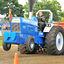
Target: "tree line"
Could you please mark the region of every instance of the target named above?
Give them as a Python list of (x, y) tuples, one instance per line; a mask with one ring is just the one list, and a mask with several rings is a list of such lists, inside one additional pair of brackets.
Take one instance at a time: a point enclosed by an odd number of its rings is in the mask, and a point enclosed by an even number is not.
[[(6, 14), (5, 20), (6, 19), (10, 18), (9, 17), (9, 7), (12, 11), (12, 16), (15, 17), (24, 17), (24, 15), (26, 19), (27, 18), (29, 17), (29, 7), (27, 1), (24, 6), (18, 3), (18, 0), (0, 0), (0, 14), (3, 15), (1, 14)], [(53, 20), (56, 21), (64, 21), (64, 12), (62, 12), (60, 3), (56, 0), (41, 0), (41, 2), (40, 2), (37, 0), (36, 0), (35, 7), (34, 5), (33, 12), (34, 17), (36, 13), (38, 10), (51, 10), (53, 14)], [(47, 21), (49, 17), (49, 13), (47, 12), (43, 12), (44, 16), (45, 16), (46, 20)], [(25, 12), (25, 16), (24, 14)]]

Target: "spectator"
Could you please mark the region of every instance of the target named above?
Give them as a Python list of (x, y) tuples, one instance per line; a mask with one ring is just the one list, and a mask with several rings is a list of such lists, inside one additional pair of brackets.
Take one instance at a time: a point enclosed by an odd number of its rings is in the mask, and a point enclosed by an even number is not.
[(4, 28), (4, 26), (2, 26), (1, 30), (5, 29)]
[(6, 24), (3, 28), (3, 30), (6, 30)]
[(8, 27), (10, 31), (10, 26), (8, 26)]
[(6, 26), (6, 30), (9, 30), (9, 28), (10, 27)]
[(0, 26), (0, 31), (1, 29), (1, 24)]
[(10, 26), (8, 25), (3, 25), (1, 26), (0, 24), (0, 30), (10, 30)]

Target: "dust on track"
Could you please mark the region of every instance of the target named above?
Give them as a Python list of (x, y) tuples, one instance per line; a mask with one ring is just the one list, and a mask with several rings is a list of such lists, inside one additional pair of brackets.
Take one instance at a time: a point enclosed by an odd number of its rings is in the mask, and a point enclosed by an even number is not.
[(10, 51), (4, 51), (1, 45), (0, 47), (0, 64), (13, 64), (14, 58), (15, 53), (18, 53), (19, 64), (64, 64), (64, 55), (58, 56), (49, 55), (40, 53), (41, 54), (19, 54), (21, 53), (17, 51), (17, 46), (12, 46)]

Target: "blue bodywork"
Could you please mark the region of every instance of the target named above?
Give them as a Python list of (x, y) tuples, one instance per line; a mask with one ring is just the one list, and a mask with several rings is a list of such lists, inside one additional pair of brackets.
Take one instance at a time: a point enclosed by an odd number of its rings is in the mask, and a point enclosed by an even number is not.
[[(38, 32), (38, 21), (36, 17), (34, 15), (30, 21), (30, 19), (26, 19), (21, 17), (16, 17), (18, 18), (13, 17), (10, 23), (11, 28), (10, 26), (11, 32), (4, 32), (4, 42), (7, 43), (20, 44), (26, 44), (27, 39), (29, 36), (33, 36), (36, 44), (41, 44), (41, 45), (45, 44), (44, 41), (44, 39), (43, 39), (45, 36), (46, 35), (42, 32)], [(20, 27), (21, 31), (19, 32), (12, 32), (12, 24), (15, 23), (20, 23)], [(17, 20), (18, 19), (20, 20)]]

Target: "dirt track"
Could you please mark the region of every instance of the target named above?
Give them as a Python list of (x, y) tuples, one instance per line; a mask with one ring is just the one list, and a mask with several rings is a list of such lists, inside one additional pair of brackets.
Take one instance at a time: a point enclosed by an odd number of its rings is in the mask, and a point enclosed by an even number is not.
[(58, 56), (54, 56), (43, 54), (20, 54), (17, 50), (17, 46), (12, 46), (10, 51), (4, 51), (0, 45), (0, 64), (13, 64), (14, 58), (15, 53), (18, 53), (19, 63), (20, 64), (64, 64), (64, 55)]
[(0, 40), (3, 40), (3, 36), (0, 36)]

